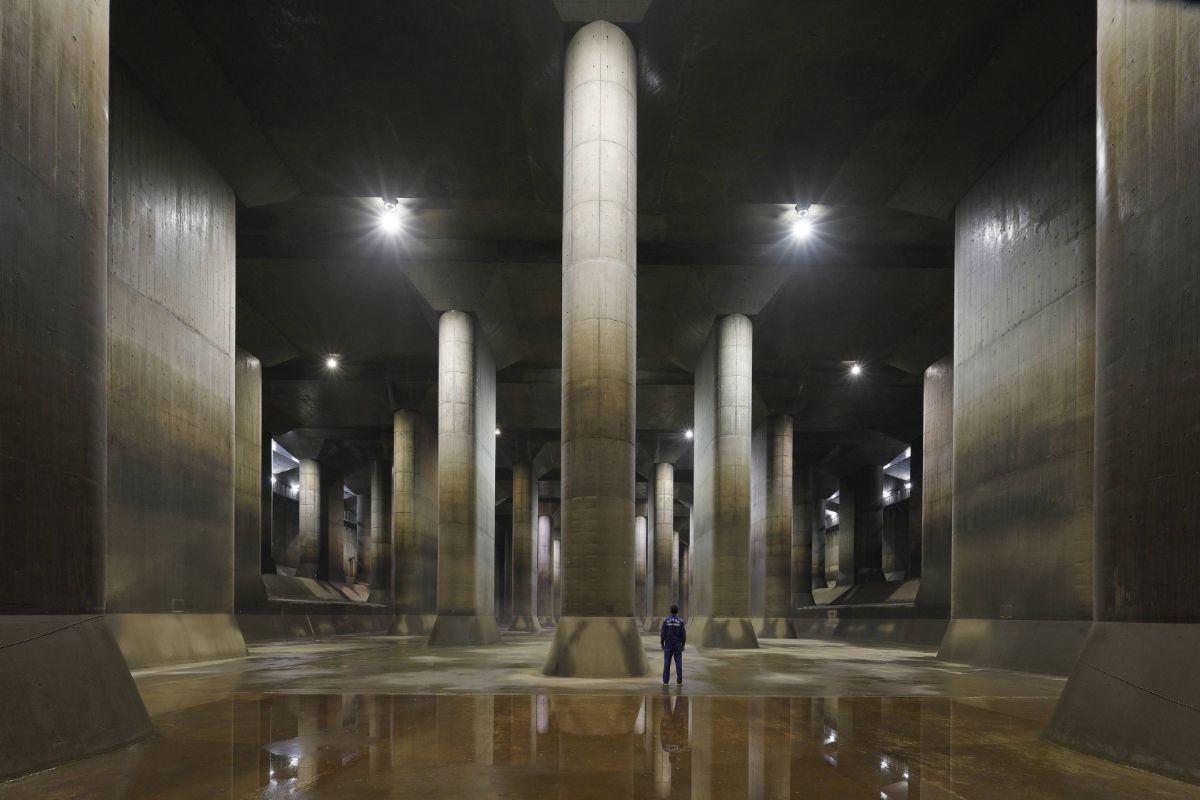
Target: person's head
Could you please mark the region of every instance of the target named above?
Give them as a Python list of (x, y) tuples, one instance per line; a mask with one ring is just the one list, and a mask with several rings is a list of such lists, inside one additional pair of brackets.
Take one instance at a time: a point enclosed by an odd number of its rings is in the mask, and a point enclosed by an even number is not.
[(670, 613), (673, 615), (677, 614), (679, 609), (677, 605), (671, 605), (670, 608)]

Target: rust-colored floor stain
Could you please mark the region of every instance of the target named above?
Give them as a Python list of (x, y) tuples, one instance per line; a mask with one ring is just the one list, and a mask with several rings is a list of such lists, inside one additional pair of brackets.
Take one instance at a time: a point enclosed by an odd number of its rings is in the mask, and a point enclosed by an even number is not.
[[(139, 683), (155, 716), (157, 735), (149, 741), (0, 786), (0, 798), (131, 798), (564, 798), (860, 798), (884, 800), (919, 798), (1200, 798), (1199, 788), (1081, 755), (1039, 738), (1055, 702), (1054, 679), (955, 668), (943, 694), (924, 694), (941, 665), (919, 653), (931, 675), (906, 674), (922, 694), (868, 692), (865, 684), (838, 696), (820, 695), (815, 681), (772, 681), (762, 674), (766, 660), (797, 673), (863, 670), (882, 650), (813, 643), (813, 648), (793, 643), (747, 657), (711, 655), (708, 667), (693, 659), (699, 690), (622, 682), (603, 691), (577, 692), (569, 682), (521, 693), (510, 686), (529, 665), (511, 649), (496, 691), (392, 692), (397, 672), (383, 669), (396, 642), (349, 640), (325, 645), (285, 645), (256, 649), (253, 659), (139, 673)], [(712, 675), (754, 683), (756, 670), (766, 686), (795, 692), (719, 694)], [(302, 693), (305, 683), (325, 687), (340, 671), (350, 684), (370, 686), (368, 664), (385, 690)], [(478, 658), (476, 680), (485, 683), (496, 652)], [(897, 667), (880, 659), (877, 678)], [(457, 681), (467, 680), (468, 664), (459, 663)], [(969, 686), (982, 692), (973, 696), (949, 690)]]

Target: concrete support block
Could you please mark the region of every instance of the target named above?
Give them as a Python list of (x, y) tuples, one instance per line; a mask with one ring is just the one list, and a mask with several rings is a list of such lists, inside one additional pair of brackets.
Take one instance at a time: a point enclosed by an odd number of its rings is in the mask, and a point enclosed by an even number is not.
[(301, 459), (299, 463), (299, 488), (298, 492), (299, 514), (299, 545), (300, 561), (296, 576), (313, 578), (317, 577), (321, 551), (321, 488), (320, 467), (317, 461), (310, 459)]
[(561, 677), (603, 678), (642, 677), (649, 673), (638, 626), (632, 616), (612, 617), (589, 616), (585, 617), (564, 616), (558, 620), (555, 636), (543, 667), (543, 674)]
[(1092, 627), (1091, 621), (952, 619), (939, 650), (939, 659), (980, 666), (1056, 675), (1069, 675)]
[(490, 613), (482, 615), (466, 614), (453, 614), (440, 611), (430, 633), (428, 642), (429, 646), (472, 646), (493, 644), (499, 641), (500, 635), (494, 615)]
[(245, 657), (247, 653), (244, 638), (233, 614), (225, 613), (124, 613), (107, 615), (105, 619), (130, 669), (137, 669), (155, 666)]
[(393, 616), (388, 631), (388, 635), (405, 636), (412, 635), (429, 636), (437, 619), (437, 614), (398, 614)]
[(1200, 681), (1200, 624), (1115, 623), (1099, 622), (1094, 625), (1057, 706), (1047, 733), (1051, 740), (1110, 760), (1200, 783)]
[(152, 726), (125, 661), (103, 616), (28, 616), (0, 615), (0, 702), (7, 724), (0, 725), (0, 779), (16, 777), (131, 743), (151, 735)]
[(689, 621), (689, 642), (693, 642), (700, 648), (749, 649), (758, 648), (758, 640), (752, 620), (745, 617), (712, 617), (698, 616)]

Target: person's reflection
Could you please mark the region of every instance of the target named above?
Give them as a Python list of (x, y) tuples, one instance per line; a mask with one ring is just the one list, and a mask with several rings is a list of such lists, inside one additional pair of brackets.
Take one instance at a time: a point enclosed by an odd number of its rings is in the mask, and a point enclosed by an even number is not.
[(669, 754), (676, 754), (688, 750), (689, 710), (689, 700), (687, 696), (672, 696), (664, 695), (662, 699), (663, 713), (660, 723), (660, 736), (662, 749)]

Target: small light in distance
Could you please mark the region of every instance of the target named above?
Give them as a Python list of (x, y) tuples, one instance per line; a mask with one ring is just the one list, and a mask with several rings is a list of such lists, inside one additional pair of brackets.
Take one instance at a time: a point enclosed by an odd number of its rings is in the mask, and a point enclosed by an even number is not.
[(856, 362), (853, 362), (850, 368), (850, 374), (853, 376), (860, 376), (862, 372), (862, 368), (860, 364)]
[(330, 354), (327, 358), (325, 362), (326, 368), (330, 370), (334, 370), (338, 369), (340, 362), (338, 356)]
[(691, 440), (694, 436), (693, 430), (689, 428), (690, 429), (686, 429), (684, 434), (686, 439)]
[(501, 428), (497, 427), (495, 430), (495, 436), (499, 437), (502, 433)]
[(912, 482), (905, 482), (904, 486), (906, 490), (911, 490), (912, 486)]

